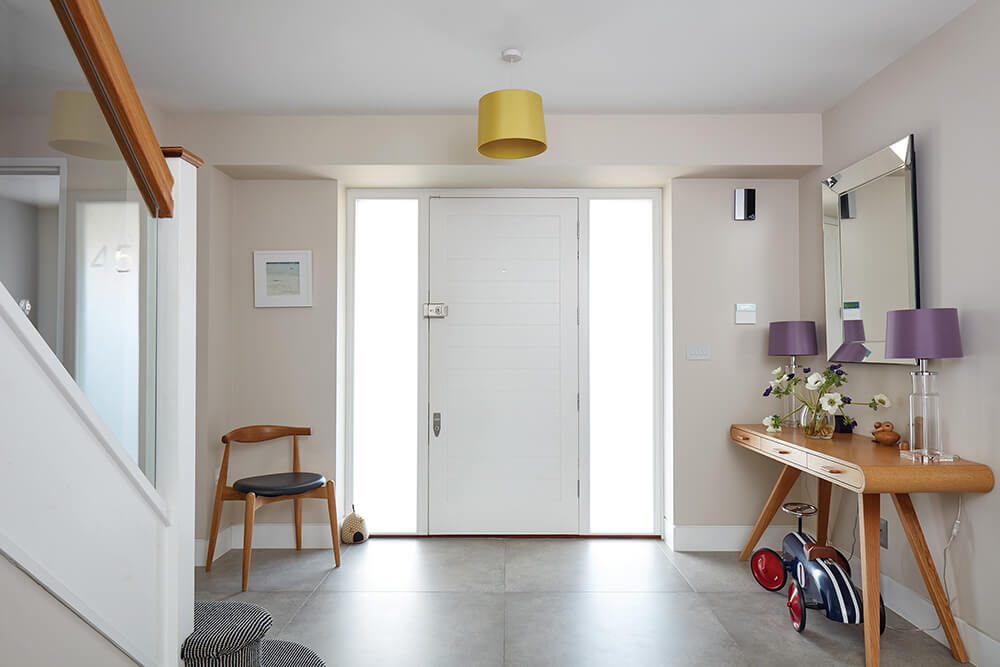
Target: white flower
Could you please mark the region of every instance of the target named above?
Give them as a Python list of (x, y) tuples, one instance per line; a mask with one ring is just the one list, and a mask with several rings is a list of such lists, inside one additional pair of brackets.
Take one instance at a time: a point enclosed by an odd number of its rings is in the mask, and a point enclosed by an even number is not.
[(892, 404), (888, 397), (884, 394), (878, 394), (873, 397), (873, 403), (878, 407), (890, 408)]
[(818, 372), (814, 372), (808, 377), (806, 381), (806, 385), (807, 389), (811, 390), (815, 390), (819, 388), (823, 383), (824, 379), (822, 374)]
[(772, 389), (776, 388), (784, 381), (784, 377), (779, 377), (769, 381), (769, 383), (772, 388)]
[(766, 417), (762, 420), (762, 424), (766, 426), (768, 432), (781, 432), (781, 421), (779, 415), (773, 415)]
[(842, 395), (839, 393), (834, 392), (825, 394), (820, 398), (820, 407), (830, 414), (834, 414), (838, 408), (840, 408), (843, 404)]
[(771, 371), (771, 374), (776, 376), (783, 375), (783, 368), (781, 367), (777, 367)]

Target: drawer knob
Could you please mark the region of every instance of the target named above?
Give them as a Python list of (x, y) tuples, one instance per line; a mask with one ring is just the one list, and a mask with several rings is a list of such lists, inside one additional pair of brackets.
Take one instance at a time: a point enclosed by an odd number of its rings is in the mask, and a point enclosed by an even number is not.
[(787, 450), (777, 449), (772, 451), (777, 454), (782, 455), (786, 455), (791, 454), (791, 451)]
[(822, 470), (831, 474), (841, 474), (845, 472), (844, 470), (827, 466), (821, 466), (821, 470)]

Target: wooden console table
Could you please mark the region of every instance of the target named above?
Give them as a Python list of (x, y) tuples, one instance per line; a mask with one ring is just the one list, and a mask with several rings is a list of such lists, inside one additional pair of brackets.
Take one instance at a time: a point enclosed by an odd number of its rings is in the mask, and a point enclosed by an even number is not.
[(800, 429), (787, 429), (778, 433), (768, 433), (762, 425), (732, 425), (730, 435), (733, 442), (758, 454), (780, 461), (784, 467), (739, 558), (746, 561), (802, 471), (819, 479), (817, 542), (824, 545), (827, 541), (832, 484), (858, 494), (862, 571), (862, 589), (866, 664), (871, 667), (880, 664), (879, 607), (880, 589), (879, 494), (891, 493), (905, 532), (955, 659), (960, 662), (968, 662), (968, 657), (909, 495), (922, 492), (988, 492), (993, 488), (994, 478), (989, 466), (965, 460), (924, 464), (901, 458), (896, 448), (875, 445), (867, 436), (835, 434), (832, 440), (807, 439)]

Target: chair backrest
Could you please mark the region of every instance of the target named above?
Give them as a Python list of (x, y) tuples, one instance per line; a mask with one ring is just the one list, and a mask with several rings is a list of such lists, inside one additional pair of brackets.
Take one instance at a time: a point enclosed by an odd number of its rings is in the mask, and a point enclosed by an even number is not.
[(219, 479), (220, 488), (228, 480), (228, 463), (231, 444), (236, 443), (253, 444), (290, 436), (293, 438), (293, 472), (301, 472), (298, 436), (311, 436), (311, 428), (274, 425), (253, 425), (235, 429), (223, 435), (221, 441), (225, 444), (225, 448), (221, 465)]
[(311, 427), (297, 427), (274, 425), (253, 425), (235, 429), (222, 436), (221, 441), (226, 444), (233, 442), (238, 443), (258, 443), (290, 436), (311, 435)]

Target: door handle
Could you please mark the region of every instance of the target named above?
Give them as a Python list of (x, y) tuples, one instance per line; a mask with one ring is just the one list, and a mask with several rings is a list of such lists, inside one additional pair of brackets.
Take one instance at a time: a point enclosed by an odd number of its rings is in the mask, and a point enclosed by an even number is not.
[(434, 412), (432, 418), (432, 426), (435, 438), (439, 436), (441, 429), (441, 412)]

